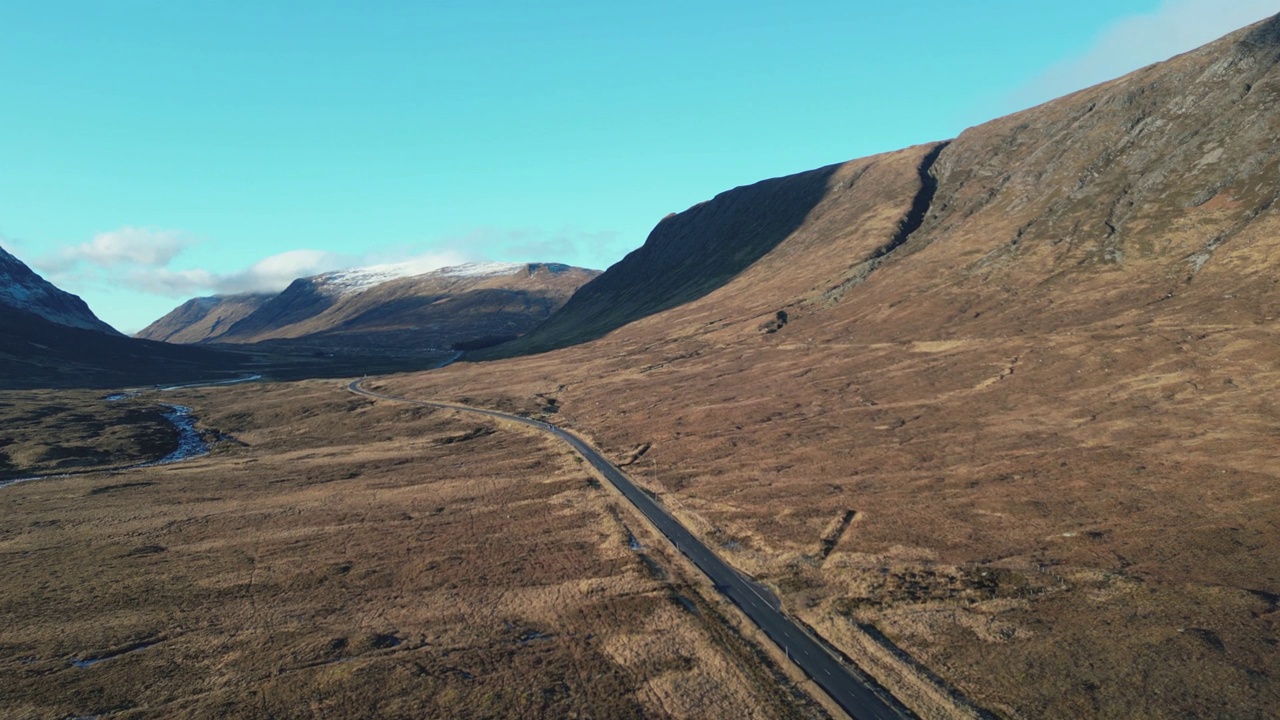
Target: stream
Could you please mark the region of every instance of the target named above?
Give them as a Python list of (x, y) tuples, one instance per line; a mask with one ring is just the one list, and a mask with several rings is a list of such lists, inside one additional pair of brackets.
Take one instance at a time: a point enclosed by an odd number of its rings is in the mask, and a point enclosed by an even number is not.
[(133, 466), (134, 467), (149, 467), (170, 464), (205, 455), (209, 453), (209, 447), (195, 427), (196, 418), (192, 414), (191, 409), (185, 406), (165, 404), (171, 410), (163, 415), (179, 432), (178, 447), (169, 454), (158, 460)]
[(170, 410), (162, 415), (179, 433), (177, 448), (165, 456), (157, 460), (106, 470), (87, 470), (0, 480), (0, 488), (24, 482), (43, 479), (62, 478), (99, 472), (117, 472), (135, 469), (167, 465), (202, 456), (210, 452), (209, 447), (195, 427), (196, 420), (190, 408), (178, 405), (164, 404)]

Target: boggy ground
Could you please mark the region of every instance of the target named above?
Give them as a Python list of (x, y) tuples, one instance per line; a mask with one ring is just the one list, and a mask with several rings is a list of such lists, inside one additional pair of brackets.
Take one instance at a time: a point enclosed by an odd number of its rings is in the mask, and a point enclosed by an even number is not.
[(736, 566), (777, 587), (786, 607), (856, 658), (897, 646), (984, 708), (1011, 717), (1267, 717), (1279, 706), (1280, 508), (1274, 447), (1280, 420), (1280, 358), (1270, 324), (1186, 324), (1137, 313), (1102, 323), (1035, 332), (898, 340), (888, 330), (878, 339), (856, 324), (807, 325), (802, 315), (776, 333), (755, 330), (758, 319), (715, 322), (705, 308), (656, 318), (668, 340), (639, 324), (589, 346), (511, 361), (455, 365), (436, 372), (388, 379), (387, 391), (543, 413), (591, 438)]
[(15, 391), (0, 393), (0, 482), (29, 476), (76, 472), (91, 468), (126, 466), (159, 459), (172, 450), (177, 439), (177, 432), (163, 416), (167, 408), (154, 396), (144, 400), (122, 396), (108, 401), (108, 395), (98, 391)]
[[(204, 426), (226, 437), (209, 456), (170, 466), (41, 480), (0, 488), (0, 551), (7, 581), (0, 586), (0, 716), (19, 718), (72, 717), (522, 717), (821, 717), (825, 714), (736, 632), (714, 601), (708, 602), (613, 494), (594, 482), (571, 453), (537, 434), (443, 411), (376, 402), (346, 394), (339, 383), (316, 381), (292, 385), (253, 385), (165, 394), (165, 399), (192, 406)], [(127, 412), (89, 397), (41, 394), (42, 418), (62, 417), (83, 401), (81, 415)], [(8, 396), (0, 426), (9, 429), (32, 412), (32, 398)]]

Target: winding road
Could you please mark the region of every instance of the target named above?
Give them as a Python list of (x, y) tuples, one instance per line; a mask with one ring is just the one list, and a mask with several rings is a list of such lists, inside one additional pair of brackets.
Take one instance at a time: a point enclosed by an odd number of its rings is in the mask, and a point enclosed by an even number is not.
[(616, 466), (578, 437), (550, 423), (496, 411), (449, 403), (417, 400), (380, 394), (361, 387), (362, 380), (354, 380), (347, 386), (351, 392), (371, 398), (478, 414), (520, 423), (549, 433), (566, 443), (582, 456), (611, 483), (682, 553), (713, 582), (717, 590), (736, 605), (799, 667), (843, 709), (857, 720), (900, 720), (914, 716), (904, 709), (883, 690), (870, 682), (859, 672), (833, 655), (798, 623), (782, 612), (778, 601), (768, 590), (733, 569), (673, 517), (652, 497), (636, 485)]

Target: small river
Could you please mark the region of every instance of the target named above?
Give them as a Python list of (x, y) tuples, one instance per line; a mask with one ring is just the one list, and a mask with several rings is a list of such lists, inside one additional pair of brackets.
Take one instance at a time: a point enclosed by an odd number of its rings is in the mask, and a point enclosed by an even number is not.
[(170, 411), (163, 415), (179, 432), (178, 447), (173, 451), (159, 460), (134, 466), (135, 467), (149, 467), (170, 464), (205, 455), (209, 453), (209, 447), (195, 427), (196, 418), (191, 414), (193, 410), (184, 406), (166, 404)]
[[(196, 419), (192, 414), (192, 410), (185, 406), (165, 404), (169, 411), (164, 414), (165, 419), (172, 424), (179, 434), (177, 448), (165, 456), (157, 460), (108, 470), (88, 470), (48, 475), (41, 475), (4, 480), (0, 480), (0, 488), (24, 482), (43, 479), (62, 478), (99, 472), (118, 472), (127, 470), (172, 464), (208, 454), (211, 450), (195, 427)], [(107, 400), (123, 399), (112, 396)]]

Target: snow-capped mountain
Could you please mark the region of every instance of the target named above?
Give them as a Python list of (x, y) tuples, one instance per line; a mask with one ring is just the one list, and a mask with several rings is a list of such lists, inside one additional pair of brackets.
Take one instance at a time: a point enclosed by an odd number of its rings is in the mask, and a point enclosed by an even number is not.
[(527, 266), (523, 263), (474, 263), (442, 268), (424, 268), (420, 263), (406, 262), (365, 267), (326, 273), (311, 279), (323, 291), (343, 295), (359, 293), (390, 281), (414, 277), (463, 278), (473, 278), (509, 275)]
[(474, 347), (517, 337), (537, 326), (598, 272), (556, 263), (478, 263), (433, 269), (412, 262), (344, 270), (298, 279), (278, 295), (198, 298), (184, 304), (139, 333), (138, 337), (182, 343), (225, 343), (246, 344), (268, 342), (316, 351), (400, 354)]
[(79, 297), (61, 290), (30, 269), (27, 265), (0, 247), (0, 305), (31, 313), (57, 324), (115, 335), (120, 335), (117, 331), (95, 316), (84, 301)]

